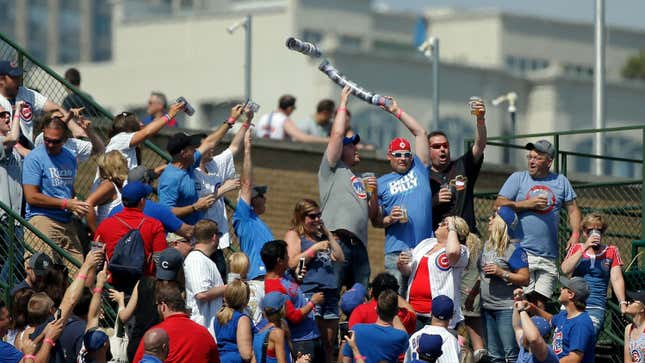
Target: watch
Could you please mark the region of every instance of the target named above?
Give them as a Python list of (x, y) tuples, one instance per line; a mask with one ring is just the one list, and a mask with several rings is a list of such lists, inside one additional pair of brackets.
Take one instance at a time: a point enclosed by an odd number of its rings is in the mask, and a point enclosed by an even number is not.
[(507, 271), (505, 271), (502, 277), (502, 278), (505, 282), (509, 282), (510, 273)]

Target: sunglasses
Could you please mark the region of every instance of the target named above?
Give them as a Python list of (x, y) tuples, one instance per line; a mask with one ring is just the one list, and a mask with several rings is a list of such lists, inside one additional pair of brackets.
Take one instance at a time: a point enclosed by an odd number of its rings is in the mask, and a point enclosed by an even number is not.
[(447, 143), (438, 143), (432, 144), (429, 146), (433, 149), (438, 150), (442, 148), (442, 147), (448, 149), (449, 147), (449, 143), (445, 142)]
[(396, 158), (410, 158), (412, 155), (412, 153), (410, 152), (392, 152), (391, 155)]
[(2, 111), (4, 112), (0, 112), (0, 118), (9, 118), (10, 116), (10, 112), (8, 111)]
[(53, 139), (45, 137), (43, 139), (44, 143), (56, 145), (61, 144), (63, 141), (63, 139)]
[(311, 219), (314, 219), (321, 218), (322, 214), (323, 213), (310, 213), (306, 214), (307, 217)]

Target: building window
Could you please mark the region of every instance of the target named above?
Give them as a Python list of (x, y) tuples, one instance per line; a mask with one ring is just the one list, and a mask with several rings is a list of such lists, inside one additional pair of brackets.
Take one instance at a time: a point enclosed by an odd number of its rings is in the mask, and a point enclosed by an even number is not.
[(345, 48), (352, 49), (360, 49), (362, 44), (361, 38), (359, 37), (352, 36), (346, 35), (341, 35), (339, 38), (340, 45)]
[(322, 33), (317, 31), (307, 29), (303, 31), (302, 38), (303, 41), (310, 42), (315, 44), (319, 44), (322, 41), (323, 37)]
[(230, 113), (231, 108), (240, 103), (244, 103), (244, 100), (236, 99), (219, 102), (214, 101), (210, 102), (204, 102), (199, 104), (199, 112), (200, 116), (204, 121), (204, 125), (208, 127), (217, 126), (223, 121), (227, 119)]

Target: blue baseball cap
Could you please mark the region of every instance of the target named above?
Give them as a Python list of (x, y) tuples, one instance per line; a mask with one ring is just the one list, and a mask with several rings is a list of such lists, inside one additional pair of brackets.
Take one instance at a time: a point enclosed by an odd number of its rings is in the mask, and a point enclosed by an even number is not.
[(443, 352), (441, 348), (443, 343), (443, 340), (440, 335), (432, 334), (421, 334), (418, 340), (418, 344), (417, 351), (420, 355), (428, 356), (433, 358), (437, 358), (441, 356)]
[(519, 222), (519, 218), (513, 209), (507, 206), (502, 206), (497, 209), (496, 214), (506, 223), (507, 227), (507, 234), (511, 240), (520, 240), (523, 238), (523, 234), (521, 226)]
[(547, 337), (551, 332), (551, 327), (547, 320), (544, 318), (540, 316), (532, 316), (531, 319), (533, 323), (537, 328), (539, 332), (542, 337)]
[(7, 75), (11, 77), (19, 77), (23, 75), (23, 69), (14, 61), (3, 60), (1, 61), (0, 62), (0, 75)]
[(348, 317), (354, 309), (359, 305), (363, 303), (364, 298), (367, 294), (367, 290), (363, 285), (359, 283), (355, 283), (350, 290), (346, 291), (341, 298), (340, 307), (343, 312)]
[(447, 296), (443, 295), (439, 295), (432, 299), (432, 303), (431, 312), (432, 316), (437, 318), (441, 320), (449, 320), (452, 318), (454, 311), (454, 304), (452, 299)]
[(274, 291), (265, 295), (261, 302), (261, 306), (264, 311), (269, 314), (274, 313), (282, 309), (288, 298), (286, 295), (276, 291)]
[(183, 257), (177, 249), (172, 247), (168, 247), (161, 252), (158, 257), (156, 261), (156, 270), (155, 275), (157, 280), (173, 281), (177, 279), (176, 278), (178, 272), (183, 264)]
[(83, 341), (85, 349), (89, 352), (94, 352), (102, 348), (108, 340), (107, 334), (100, 330), (96, 329), (93, 329), (86, 332), (83, 337)]
[(343, 140), (343, 145), (353, 144), (354, 145), (358, 144), (360, 141), (360, 137), (358, 133), (357, 133), (350, 137), (344, 137)]
[(141, 182), (133, 182), (127, 184), (124, 186), (121, 194), (121, 198), (123, 202), (136, 202), (148, 196), (152, 191), (152, 187), (148, 185)]

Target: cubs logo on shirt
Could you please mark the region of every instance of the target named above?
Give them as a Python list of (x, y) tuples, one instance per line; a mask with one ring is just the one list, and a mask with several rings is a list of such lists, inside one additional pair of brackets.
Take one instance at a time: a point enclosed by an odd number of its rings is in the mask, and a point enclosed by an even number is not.
[(31, 121), (33, 116), (33, 114), (32, 107), (30, 103), (25, 101), (23, 106), (20, 111), (20, 116), (23, 120), (27, 121)]
[(552, 343), (552, 347), (555, 354), (557, 355), (563, 352), (562, 337), (563, 339), (562, 332), (557, 330), (554, 334)]
[(365, 199), (367, 198), (367, 194), (364, 187), (362, 179), (354, 175), (352, 175), (351, 180), (351, 184), (355, 192), (359, 199)]
[(442, 271), (446, 271), (450, 269), (450, 264), (447, 255), (444, 250), (444, 252), (442, 252), (437, 256), (435, 260), (435, 264), (438, 269)]
[(536, 210), (535, 213), (542, 214), (546, 214), (550, 212), (555, 208), (556, 204), (556, 197), (549, 187), (544, 185), (536, 185), (530, 188), (525, 197), (526, 200), (539, 196), (545, 196), (547, 199), (547, 203), (546, 207), (540, 210)]
[(635, 349), (631, 350), (631, 361), (635, 363), (637, 362), (641, 362), (641, 353), (638, 349)]

